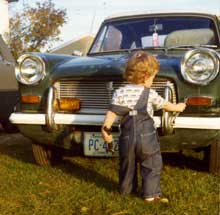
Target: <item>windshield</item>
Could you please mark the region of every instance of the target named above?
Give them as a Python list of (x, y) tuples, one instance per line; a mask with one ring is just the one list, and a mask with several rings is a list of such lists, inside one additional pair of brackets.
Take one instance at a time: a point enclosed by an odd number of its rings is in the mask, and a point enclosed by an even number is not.
[(111, 51), (116, 51), (139, 48), (162, 47), (166, 47), (192, 45), (217, 45), (217, 41), (215, 27), (214, 22), (210, 19), (206, 18), (194, 17), (176, 17), (155, 17), (135, 19), (129, 20), (113, 21), (108, 23), (102, 27), (91, 49), (90, 53), (106, 52)]

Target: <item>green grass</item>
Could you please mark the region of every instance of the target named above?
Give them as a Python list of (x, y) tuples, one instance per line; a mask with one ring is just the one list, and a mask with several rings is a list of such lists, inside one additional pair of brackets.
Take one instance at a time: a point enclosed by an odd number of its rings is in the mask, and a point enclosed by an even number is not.
[[(9, 215), (13, 214), (18, 215), (81, 215), (149, 215), (219, 215), (220, 199), (220, 177), (212, 175), (207, 172), (207, 164), (201, 160), (202, 156), (200, 153), (191, 153), (188, 155), (164, 154), (164, 167), (161, 180), (161, 185), (164, 195), (168, 197), (170, 201), (169, 205), (163, 205), (159, 203), (153, 204), (144, 204), (139, 195), (129, 195), (123, 196), (117, 193), (118, 167), (118, 159), (100, 159), (80, 157), (67, 157), (64, 162), (57, 166), (52, 168), (45, 168), (35, 165), (33, 158), (29, 141), (18, 135), (4, 140), (6, 144), (2, 144), (2, 139), (0, 134), (0, 215)], [(14, 141), (20, 144), (7, 144)]]

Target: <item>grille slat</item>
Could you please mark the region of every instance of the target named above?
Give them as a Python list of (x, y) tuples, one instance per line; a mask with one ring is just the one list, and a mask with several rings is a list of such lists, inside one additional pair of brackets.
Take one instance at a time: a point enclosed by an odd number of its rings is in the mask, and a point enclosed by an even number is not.
[[(107, 109), (108, 108), (111, 101), (112, 95), (114, 91), (115, 90), (120, 87), (128, 83), (124, 82), (116, 81), (114, 81), (111, 89), (110, 91), (109, 86), (112, 84), (108, 84), (111, 82), (99, 81), (95, 80), (95, 81), (84, 80), (80, 81), (76, 80), (72, 80), (68, 79), (69, 80), (61, 80), (58, 82), (56, 82), (54, 86), (56, 90), (56, 97), (57, 99), (66, 98), (77, 98), (81, 100), (81, 109), (83, 109), (84, 114), (86, 110), (90, 111), (95, 109), (99, 109), (103, 111), (103, 109)], [(174, 93), (173, 97), (172, 95), (172, 100), (175, 104), (176, 100), (175, 87), (173, 83), (170, 81), (164, 78), (160, 78), (155, 80), (152, 86), (153, 89), (157, 91), (159, 95), (164, 96), (164, 90), (167, 85), (167, 83)]]

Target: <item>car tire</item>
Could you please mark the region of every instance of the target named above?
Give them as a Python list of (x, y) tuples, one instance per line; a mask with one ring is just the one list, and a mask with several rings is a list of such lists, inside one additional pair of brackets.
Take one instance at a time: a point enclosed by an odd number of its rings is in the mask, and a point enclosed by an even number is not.
[(215, 141), (215, 142), (211, 144), (210, 149), (209, 168), (209, 171), (214, 174), (220, 174), (220, 141)]
[(50, 166), (55, 165), (61, 162), (63, 158), (63, 150), (56, 147), (44, 145), (36, 144), (32, 144), (32, 148), (34, 157), (37, 164), (41, 166)]

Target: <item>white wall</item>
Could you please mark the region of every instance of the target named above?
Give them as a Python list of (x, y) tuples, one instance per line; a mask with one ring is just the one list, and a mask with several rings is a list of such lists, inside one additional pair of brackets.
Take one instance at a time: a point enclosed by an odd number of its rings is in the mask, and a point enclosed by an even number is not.
[(4, 34), (7, 32), (9, 32), (9, 20), (8, 5), (8, 1), (4, 0), (0, 0), (0, 35), (1, 33), (4, 39)]

